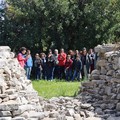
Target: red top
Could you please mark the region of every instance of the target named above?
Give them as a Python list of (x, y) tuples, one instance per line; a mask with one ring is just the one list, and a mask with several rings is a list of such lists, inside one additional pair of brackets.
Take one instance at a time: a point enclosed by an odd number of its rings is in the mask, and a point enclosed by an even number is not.
[(69, 68), (68, 69), (72, 67), (73, 62), (70, 58), (70, 60), (66, 60), (65, 67), (65, 68)]
[(24, 58), (22, 54), (20, 52), (17, 57), (18, 61), (19, 62), (20, 66), (24, 68), (25, 64), (25, 63), (27, 60), (27, 58)]
[(64, 66), (66, 61), (66, 53), (62, 53), (58, 55), (58, 59), (59, 63), (58, 65), (60, 66)]

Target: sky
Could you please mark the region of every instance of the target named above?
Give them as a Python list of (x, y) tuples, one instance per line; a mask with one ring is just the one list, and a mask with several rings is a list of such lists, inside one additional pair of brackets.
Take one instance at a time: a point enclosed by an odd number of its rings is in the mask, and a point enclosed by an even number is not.
[(1, 4), (1, 1), (5, 1), (4, 0), (0, 0), (0, 2)]
[(0, 0), (0, 8), (2, 8), (2, 5), (1, 5), (3, 1), (6, 1), (4, 0)]

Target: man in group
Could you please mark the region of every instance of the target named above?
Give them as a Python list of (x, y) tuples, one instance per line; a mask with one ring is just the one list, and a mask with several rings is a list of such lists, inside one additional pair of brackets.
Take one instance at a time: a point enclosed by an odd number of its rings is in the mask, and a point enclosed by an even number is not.
[(59, 64), (58, 62), (59, 68), (59, 79), (65, 78), (63, 77), (65, 76), (64, 72), (66, 60), (66, 52), (65, 54), (63, 47), (60, 51), (60, 55), (59, 53), (58, 58)]
[(47, 63), (47, 80), (48, 80), (52, 81), (54, 77), (54, 57), (52, 53), (52, 50), (50, 49), (48, 54), (47, 57), (47, 61), (46, 59)]
[(54, 67), (55, 65), (54, 74), (54, 78), (58, 78), (59, 74), (58, 75), (59, 71), (59, 68), (58, 63), (59, 65), (58, 57), (59, 53), (58, 55), (58, 49), (55, 49), (54, 52), (54, 56), (53, 54), (54, 58)]
[(89, 72), (89, 68), (90, 60), (89, 56), (85, 47), (84, 46), (81, 57), (82, 65), (82, 76), (83, 80), (84, 78), (88, 78)]
[(73, 62), (70, 55), (67, 55), (67, 59), (65, 65), (65, 76), (67, 81), (73, 80), (72, 79), (72, 66)]
[(90, 74), (95, 68), (95, 64), (96, 56), (94, 52), (93, 53), (93, 49), (90, 49), (89, 52), (90, 64)]

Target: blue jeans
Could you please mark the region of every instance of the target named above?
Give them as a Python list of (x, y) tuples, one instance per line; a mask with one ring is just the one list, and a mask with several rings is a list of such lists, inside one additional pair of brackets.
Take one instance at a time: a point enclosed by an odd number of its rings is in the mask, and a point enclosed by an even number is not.
[(75, 79), (76, 77), (79, 82), (81, 78), (80, 77), (81, 71), (74, 70), (73, 77), (72, 76), (72, 81), (76, 80)]
[(65, 72), (66, 80), (68, 81), (72, 79), (72, 69), (67, 69)]
[(30, 78), (32, 67), (25, 67), (27, 79), (31, 79)]
[(35, 78), (36, 80), (40, 80), (41, 78), (41, 72), (40, 68), (34, 68), (36, 69), (35, 72)]
[(52, 66), (48, 66), (47, 69), (47, 80), (52, 80), (54, 76), (54, 67)]

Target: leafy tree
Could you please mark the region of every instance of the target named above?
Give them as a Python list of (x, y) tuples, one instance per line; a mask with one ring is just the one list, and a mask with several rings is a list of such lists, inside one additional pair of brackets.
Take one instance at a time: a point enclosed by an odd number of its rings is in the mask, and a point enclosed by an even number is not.
[(95, 0), (6, 0), (7, 2), (4, 7), (4, 9), (0, 9), (0, 12), (3, 19), (0, 19), (1, 28), (0, 35), (0, 45), (9, 45), (13, 49), (17, 50), (20, 46), (25, 46), (34, 51), (45, 51), (51, 48), (59, 48), (63, 47), (66, 49), (82, 49), (84, 46), (88, 48), (93, 47), (98, 44), (106, 43), (110, 42), (119, 41), (120, 39), (120, 0), (99, 0), (101, 1)]

